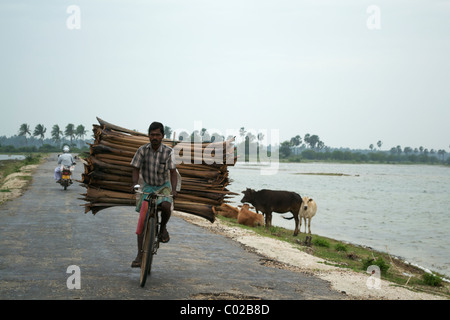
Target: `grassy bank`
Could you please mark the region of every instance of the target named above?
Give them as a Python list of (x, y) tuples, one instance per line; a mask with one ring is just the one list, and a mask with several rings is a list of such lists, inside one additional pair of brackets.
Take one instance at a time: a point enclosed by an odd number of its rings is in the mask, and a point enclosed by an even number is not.
[(41, 163), (42, 159), (44, 158), (44, 154), (37, 153), (37, 154), (27, 154), (24, 160), (4, 160), (0, 161), (0, 186), (2, 185), (7, 176), (13, 173), (20, 172), (20, 170), (23, 166), (37, 164)]
[(297, 249), (326, 260), (328, 264), (339, 267), (351, 269), (357, 272), (366, 273), (368, 267), (372, 265), (376, 265), (380, 268), (381, 274), (381, 278), (391, 282), (399, 286), (405, 287), (411, 290), (431, 293), (441, 295), (450, 299), (450, 284), (441, 280), (445, 276), (434, 273), (431, 275), (419, 268), (406, 263), (398, 258), (392, 256), (387, 252), (380, 252), (368, 247), (360, 246), (313, 234), (310, 246), (304, 244), (306, 234), (302, 233), (294, 238), (292, 230), (274, 226), (270, 228), (260, 227), (252, 228), (237, 224), (235, 219), (231, 219), (218, 216), (221, 221), (231, 226), (238, 226), (242, 228), (251, 230), (262, 236), (274, 238), (283, 241), (287, 242)]

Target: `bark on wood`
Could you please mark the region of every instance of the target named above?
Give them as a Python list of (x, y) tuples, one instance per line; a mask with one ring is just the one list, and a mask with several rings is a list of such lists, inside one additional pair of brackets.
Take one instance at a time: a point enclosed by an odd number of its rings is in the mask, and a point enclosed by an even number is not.
[[(132, 177), (132, 168), (130, 163), (135, 153), (140, 146), (150, 143), (147, 134), (127, 129), (97, 118), (99, 125), (93, 124), (93, 131), (95, 138), (95, 142), (91, 144), (89, 157), (83, 161), (85, 171), (80, 182), (86, 187), (87, 191), (83, 196), (84, 203), (86, 213), (90, 211), (95, 214), (104, 209), (117, 206), (136, 206), (136, 195), (131, 191)], [(215, 212), (221, 211), (222, 207), (229, 197), (235, 194), (225, 188), (230, 182), (227, 166), (235, 164), (236, 160), (233, 140), (211, 143), (190, 143), (163, 139), (163, 143), (174, 149), (177, 162), (177, 168), (182, 178), (181, 189), (174, 203), (174, 209), (200, 216), (212, 222), (215, 218)]]

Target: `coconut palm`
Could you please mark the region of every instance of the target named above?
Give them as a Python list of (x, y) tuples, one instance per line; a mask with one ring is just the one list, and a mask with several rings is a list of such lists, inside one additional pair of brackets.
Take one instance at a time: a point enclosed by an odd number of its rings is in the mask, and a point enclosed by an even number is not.
[(36, 137), (39, 136), (41, 141), (41, 144), (43, 144), (43, 141), (46, 130), (45, 126), (41, 124), (37, 124), (32, 135)]
[(25, 137), (25, 141), (26, 145), (28, 141), (27, 139), (27, 135), (29, 135), (31, 136), (30, 128), (28, 124), (24, 123), (20, 126), (19, 131), (19, 136), (23, 136)]
[(380, 139), (377, 143), (378, 148), (381, 149), (382, 144), (383, 144), (381, 140)]
[(60, 129), (59, 125), (55, 124), (52, 128), (51, 135), (53, 139), (55, 142), (59, 142), (63, 133)]
[(85, 129), (86, 128), (82, 125), (78, 125), (75, 131), (75, 134), (80, 140), (83, 139), (87, 132)]
[(164, 126), (165, 137), (168, 139), (170, 139), (173, 131), (172, 131), (171, 127), (167, 126)]
[(28, 124), (24, 123), (20, 126), (19, 130), (19, 134), (17, 135), (21, 136), (25, 136), (26, 138), (26, 135), (30, 135), (31, 136), (30, 128)]
[(66, 127), (64, 133), (65, 136), (70, 138), (70, 145), (72, 145), (72, 140), (75, 136), (76, 133), (75, 129), (74, 124), (69, 123)]
[(296, 135), (296, 136), (291, 138), (290, 143), (290, 144), (294, 146), (298, 146), (302, 143), (302, 139), (300, 135)]

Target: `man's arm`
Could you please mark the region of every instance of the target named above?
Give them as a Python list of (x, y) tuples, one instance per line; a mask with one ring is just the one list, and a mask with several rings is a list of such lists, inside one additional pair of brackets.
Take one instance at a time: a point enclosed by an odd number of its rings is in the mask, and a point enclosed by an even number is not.
[(134, 166), (132, 173), (132, 190), (134, 190), (134, 187), (137, 183), (138, 185), (139, 179), (139, 173), (140, 169), (135, 167)]
[(178, 177), (177, 174), (176, 169), (170, 169), (170, 180), (172, 188), (172, 195), (174, 199), (177, 195), (177, 193), (176, 189), (178, 181)]

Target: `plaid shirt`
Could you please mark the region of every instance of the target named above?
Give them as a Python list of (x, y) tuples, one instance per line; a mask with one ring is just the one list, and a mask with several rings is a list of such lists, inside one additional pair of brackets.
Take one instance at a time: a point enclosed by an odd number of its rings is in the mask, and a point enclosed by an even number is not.
[(173, 149), (163, 144), (161, 144), (157, 151), (153, 150), (150, 143), (141, 146), (136, 152), (130, 164), (134, 167), (139, 168), (144, 180), (148, 185), (155, 186), (160, 186), (169, 180), (169, 170), (176, 168)]

